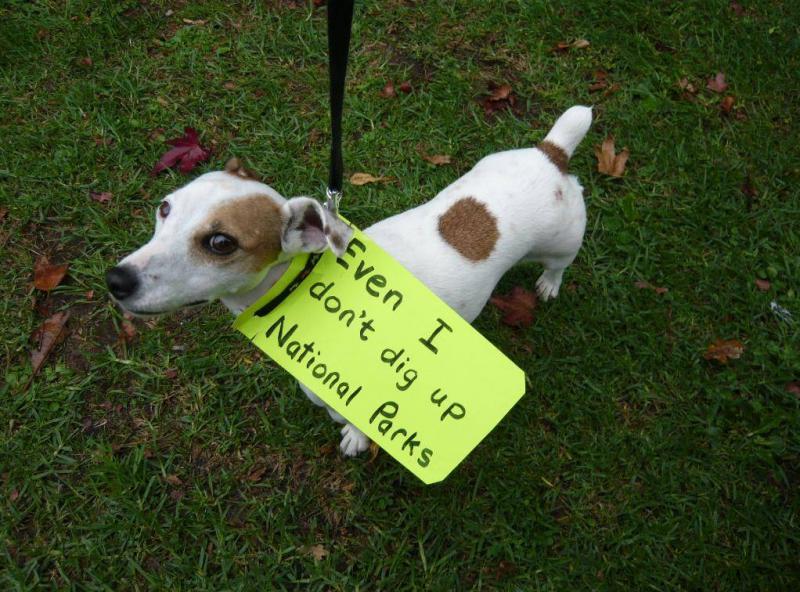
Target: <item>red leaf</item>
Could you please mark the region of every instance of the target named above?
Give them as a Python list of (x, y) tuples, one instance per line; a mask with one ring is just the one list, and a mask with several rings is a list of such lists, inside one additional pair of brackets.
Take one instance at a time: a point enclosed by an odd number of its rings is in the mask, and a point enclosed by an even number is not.
[(715, 360), (722, 364), (727, 364), (729, 359), (737, 359), (741, 356), (745, 349), (743, 344), (737, 340), (723, 340), (721, 339), (709, 345), (704, 355), (705, 360)]
[(504, 313), (500, 321), (508, 326), (517, 327), (526, 327), (531, 325), (533, 321), (533, 313), (537, 303), (537, 298), (535, 294), (518, 286), (514, 287), (509, 295), (501, 296), (494, 296), (489, 300), (492, 304)]
[(113, 194), (110, 192), (90, 192), (90, 196), (92, 200), (99, 202), (97, 203), (105, 204), (109, 203), (113, 197)]
[(66, 335), (66, 329), (65, 327), (70, 315), (69, 311), (56, 313), (46, 320), (33, 334), (34, 339), (38, 342), (37, 349), (31, 352), (31, 361), (33, 369), (33, 376), (37, 373), (55, 346), (63, 340)]
[(36, 261), (34, 271), (34, 284), (35, 288), (45, 291), (50, 291), (60, 284), (66, 274), (69, 264), (57, 265), (50, 264), (48, 258), (43, 255)]
[(725, 81), (725, 74), (719, 71), (714, 78), (710, 78), (707, 83), (706, 88), (712, 91), (717, 93), (721, 93), (725, 91), (728, 87), (728, 85)]
[(768, 280), (764, 280), (762, 279), (756, 278), (755, 281), (757, 287), (760, 291), (765, 292), (770, 290), (771, 284)]
[(412, 91), (412, 87), (410, 83), (410, 81), (404, 81), (398, 86), (398, 90), (406, 94), (411, 93)]
[(793, 394), (800, 397), (800, 382), (794, 381), (796, 382), (791, 382), (786, 384), (785, 388), (786, 392)]
[(178, 374), (178, 369), (176, 368), (169, 368), (164, 371), (164, 377), (170, 380), (173, 380), (177, 378)]
[(166, 143), (175, 147), (165, 153), (151, 171), (151, 176), (155, 176), (159, 173), (178, 164), (178, 169), (181, 173), (186, 174), (190, 172), (197, 164), (208, 159), (211, 153), (209, 149), (205, 148), (199, 144), (198, 132), (192, 128), (186, 126), (184, 136), (168, 140)]

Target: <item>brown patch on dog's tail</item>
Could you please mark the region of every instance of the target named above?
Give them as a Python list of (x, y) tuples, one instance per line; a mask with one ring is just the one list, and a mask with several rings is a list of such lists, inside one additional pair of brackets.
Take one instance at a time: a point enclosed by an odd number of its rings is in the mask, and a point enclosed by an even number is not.
[(566, 173), (569, 160), (574, 151), (589, 129), (592, 119), (591, 107), (574, 106), (560, 116), (544, 140), (536, 147), (543, 152), (548, 158), (562, 173)]

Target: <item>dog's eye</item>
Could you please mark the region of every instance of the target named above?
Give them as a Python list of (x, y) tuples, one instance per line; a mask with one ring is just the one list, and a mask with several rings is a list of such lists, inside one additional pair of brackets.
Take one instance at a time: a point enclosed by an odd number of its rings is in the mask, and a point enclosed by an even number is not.
[(161, 218), (165, 218), (169, 215), (170, 211), (170, 206), (169, 202), (165, 201), (160, 204), (160, 205), (158, 209), (159, 214)]
[(230, 254), (237, 249), (238, 245), (235, 239), (225, 234), (218, 233), (208, 236), (205, 242), (205, 246), (213, 253), (219, 255), (226, 255)]

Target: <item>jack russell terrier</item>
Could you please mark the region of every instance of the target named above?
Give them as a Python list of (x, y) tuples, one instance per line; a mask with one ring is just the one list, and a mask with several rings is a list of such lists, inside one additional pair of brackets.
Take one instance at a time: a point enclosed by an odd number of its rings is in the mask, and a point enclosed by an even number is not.
[[(576, 105), (565, 112), (538, 146), (495, 153), (480, 160), (475, 167), (424, 204), (381, 221), (365, 229), (365, 233), (470, 323), (482, 310), (499, 280), (510, 267), (523, 260), (533, 260), (545, 267), (535, 286), (543, 301), (557, 296), (565, 268), (575, 259), (583, 239), (586, 218), (582, 187), (575, 176), (567, 174), (568, 160), (589, 129), (592, 119), (591, 108)], [(233, 158), (222, 171), (206, 173), (168, 196), (157, 207), (155, 232), (150, 241), (107, 272), (106, 282), (113, 297), (125, 311), (140, 316), (158, 315), (219, 299), (235, 314), (239, 314), (266, 292), (288, 268), (290, 259), (300, 253), (330, 250), (341, 257), (353, 231), (319, 202), (307, 197), (284, 198), (273, 188), (258, 181)], [(370, 447), (368, 437), (329, 407), (331, 418), (344, 425), (340, 450), (347, 456), (354, 456)], [(316, 405), (326, 405), (301, 383), (301, 388)]]

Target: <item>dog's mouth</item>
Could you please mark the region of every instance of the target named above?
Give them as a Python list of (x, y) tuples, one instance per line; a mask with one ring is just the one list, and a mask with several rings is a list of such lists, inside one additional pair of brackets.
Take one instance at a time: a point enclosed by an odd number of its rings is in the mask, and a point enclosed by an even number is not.
[(118, 302), (125, 311), (134, 315), (144, 317), (151, 317), (171, 313), (183, 308), (187, 308), (196, 307), (208, 303), (210, 300), (200, 300), (187, 303), (183, 305), (173, 308), (161, 310), (146, 310), (129, 308)]

